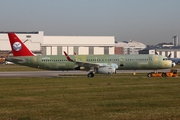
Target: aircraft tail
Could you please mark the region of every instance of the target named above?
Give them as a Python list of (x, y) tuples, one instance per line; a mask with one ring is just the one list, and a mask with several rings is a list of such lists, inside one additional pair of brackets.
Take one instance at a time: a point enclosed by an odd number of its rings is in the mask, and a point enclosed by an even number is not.
[(155, 50), (155, 55), (158, 55), (156, 48)]
[(158, 54), (155, 50), (155, 54), (158, 55)]
[(170, 54), (169, 53), (168, 57), (171, 58), (171, 51)]
[(15, 34), (16, 33), (8, 33), (8, 35), (11, 47), (13, 55), (14, 56), (34, 56), (34, 55), (24, 44)]

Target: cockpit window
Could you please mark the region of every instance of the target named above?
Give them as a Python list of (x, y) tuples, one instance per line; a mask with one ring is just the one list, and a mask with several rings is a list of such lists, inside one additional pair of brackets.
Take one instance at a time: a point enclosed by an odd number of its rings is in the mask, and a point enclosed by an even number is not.
[(167, 58), (163, 58), (163, 60), (169, 60)]

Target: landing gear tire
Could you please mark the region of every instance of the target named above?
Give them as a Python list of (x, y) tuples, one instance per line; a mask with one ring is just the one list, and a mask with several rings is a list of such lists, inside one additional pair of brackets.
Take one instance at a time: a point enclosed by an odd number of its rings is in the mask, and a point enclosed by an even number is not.
[(152, 77), (152, 75), (153, 74), (149, 73), (148, 72), (147, 77)]
[(166, 73), (162, 73), (162, 77), (166, 77)]
[(94, 77), (94, 73), (92, 72), (91, 72), (87, 74), (87, 77)]

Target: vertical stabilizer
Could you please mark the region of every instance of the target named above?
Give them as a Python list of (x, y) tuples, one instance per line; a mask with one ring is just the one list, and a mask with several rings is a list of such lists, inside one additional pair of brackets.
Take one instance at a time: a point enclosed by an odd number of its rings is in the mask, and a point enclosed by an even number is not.
[(171, 51), (170, 54), (169, 53), (168, 57), (171, 58)]
[(8, 33), (8, 35), (11, 47), (13, 55), (14, 56), (35, 56), (33, 54), (24, 44), (15, 34), (16, 33)]

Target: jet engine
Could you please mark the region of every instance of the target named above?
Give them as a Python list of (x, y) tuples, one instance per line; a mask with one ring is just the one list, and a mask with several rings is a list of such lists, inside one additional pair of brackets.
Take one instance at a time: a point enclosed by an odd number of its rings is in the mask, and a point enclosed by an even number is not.
[(172, 67), (173, 67), (177, 64), (175, 62), (172, 62)]
[(96, 73), (101, 74), (112, 74), (116, 73), (116, 69), (114, 67), (110, 66), (104, 66), (106, 67), (101, 67), (97, 69), (96, 68)]

